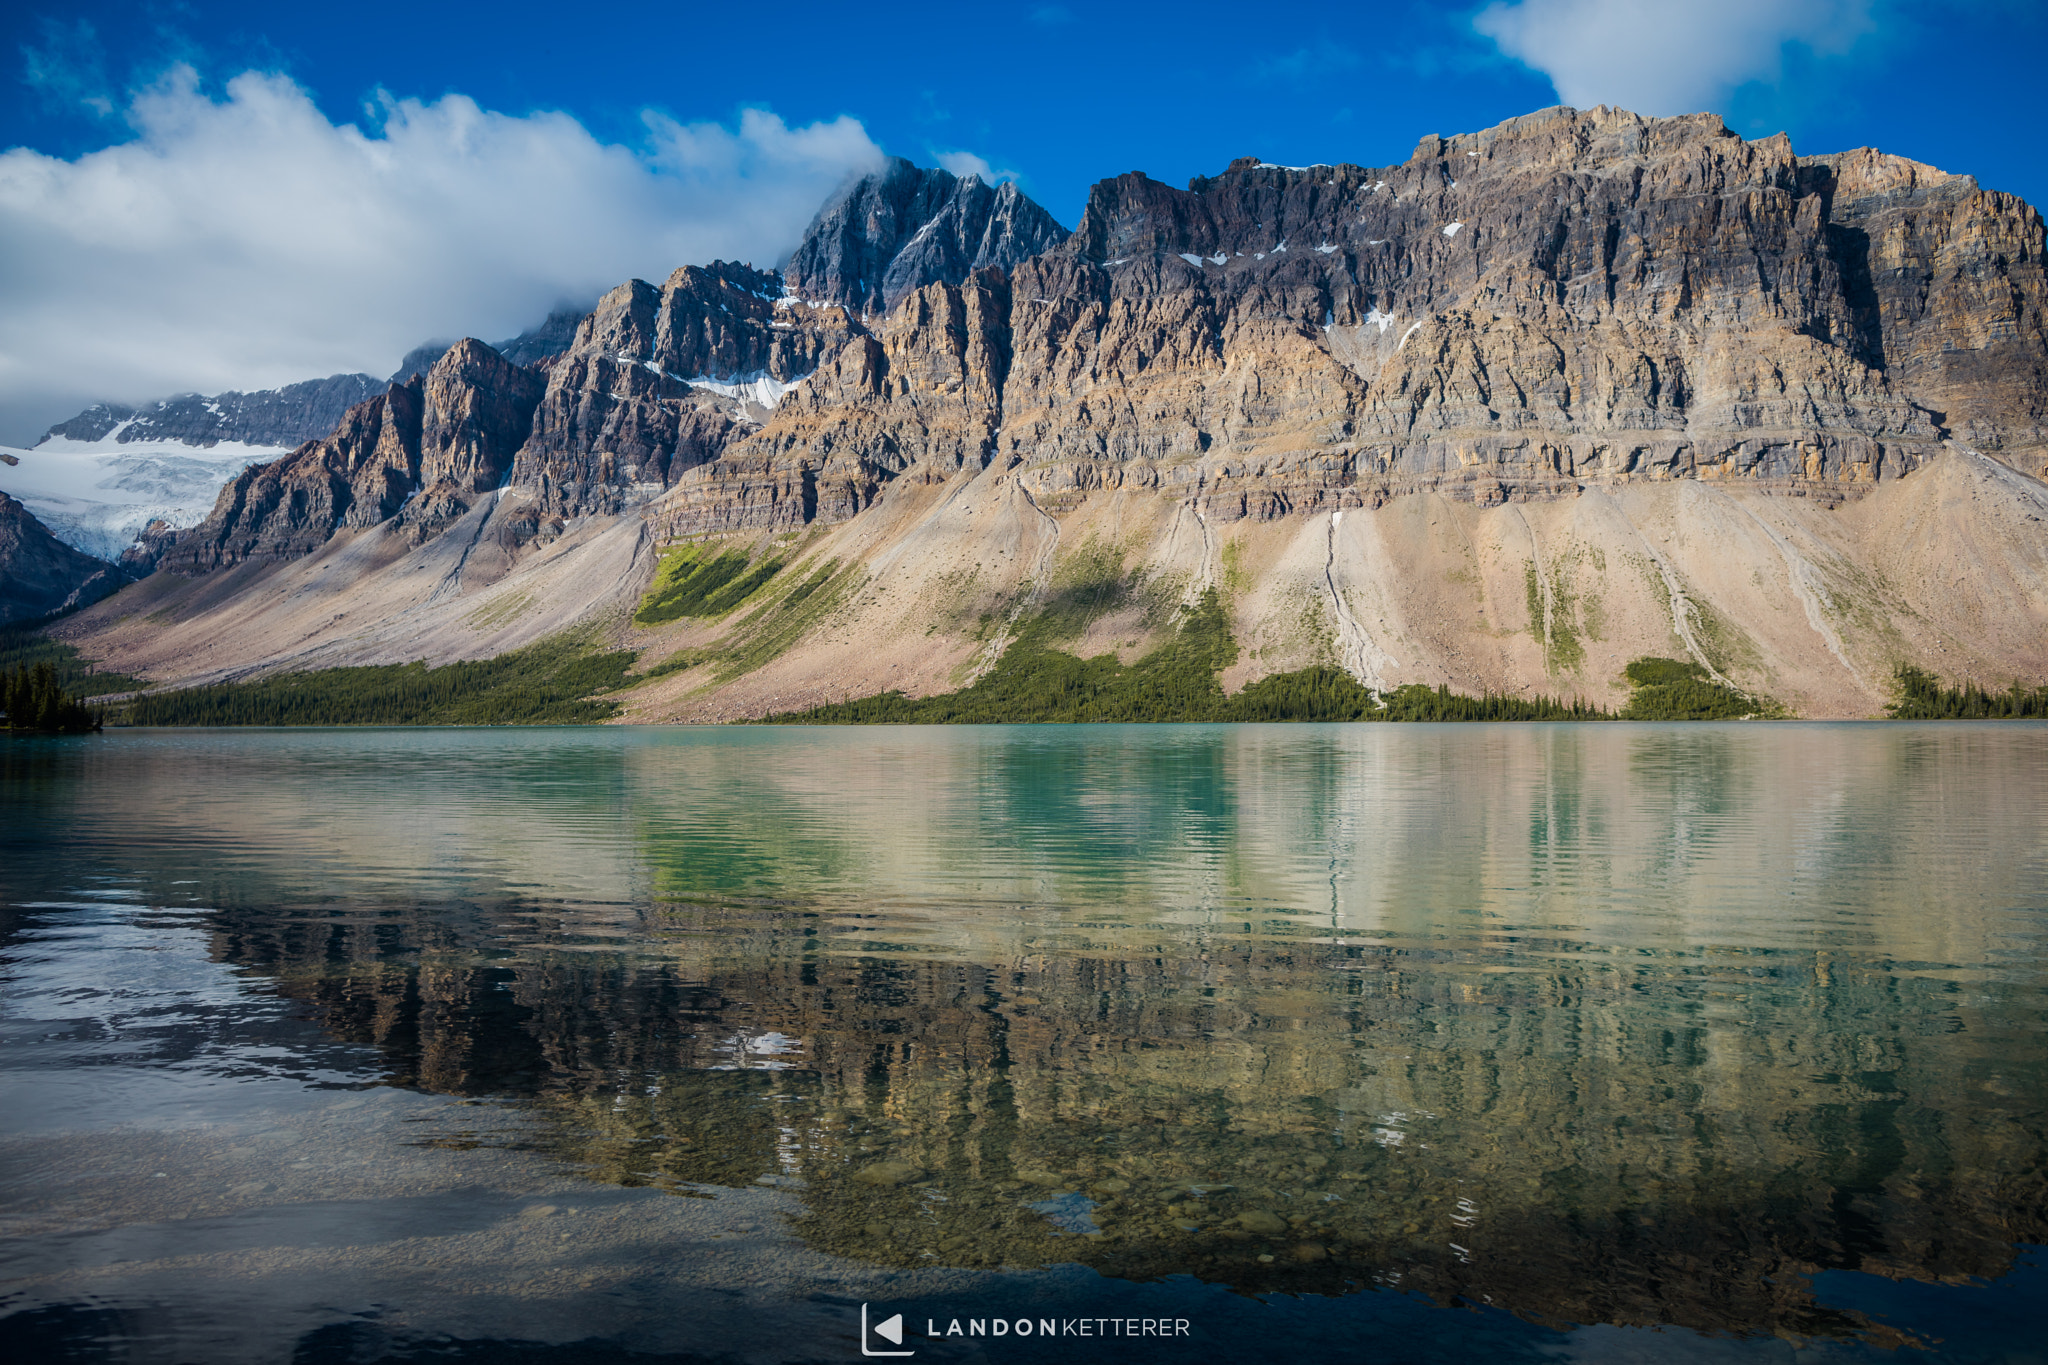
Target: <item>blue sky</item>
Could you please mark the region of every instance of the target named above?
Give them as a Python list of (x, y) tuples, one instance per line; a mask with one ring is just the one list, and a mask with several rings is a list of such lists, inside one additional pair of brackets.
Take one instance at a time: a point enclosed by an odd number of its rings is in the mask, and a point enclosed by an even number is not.
[(506, 335), (552, 302), (718, 253), (774, 264), (832, 183), (882, 152), (1009, 175), (1071, 226), (1095, 180), (1136, 169), (1177, 184), (1247, 153), (1283, 163), (1403, 161), (1423, 134), (1473, 130), (1550, 103), (1612, 103), (1659, 114), (1711, 108), (1747, 137), (1787, 130), (1802, 153), (1875, 144), (2041, 202), (2048, 198), (2046, 6), (2014, 0), (1909, 4), (1896, 0), (1505, 0), (1489, 5), (809, 5), (354, 4), (344, 9), (245, 3), (15, 3), (0, 68), (0, 309), (16, 322), (0, 339), (0, 440), (91, 392), (108, 398), (269, 383), (347, 368), (385, 369), (424, 335)]

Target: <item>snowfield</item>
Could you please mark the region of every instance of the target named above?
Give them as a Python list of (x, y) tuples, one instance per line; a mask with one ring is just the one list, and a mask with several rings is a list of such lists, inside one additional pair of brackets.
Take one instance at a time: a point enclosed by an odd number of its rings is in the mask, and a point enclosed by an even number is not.
[(117, 559), (152, 519), (161, 518), (180, 528), (197, 524), (210, 512), (221, 488), (245, 467), (286, 453), (284, 448), (223, 442), (207, 448), (174, 441), (118, 442), (120, 427), (93, 443), (52, 436), (33, 448), (0, 447), (20, 462), (12, 466), (0, 460), (0, 489), (22, 502), (58, 539), (86, 553), (107, 560)]

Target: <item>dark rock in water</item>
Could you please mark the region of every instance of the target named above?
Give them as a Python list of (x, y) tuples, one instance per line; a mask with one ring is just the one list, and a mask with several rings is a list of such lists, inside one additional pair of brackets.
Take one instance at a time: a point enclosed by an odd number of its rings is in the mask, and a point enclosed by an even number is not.
[(974, 176), (961, 179), (942, 169), (923, 169), (902, 158), (890, 158), (884, 169), (858, 180), (821, 211), (784, 269), (789, 289), (806, 298), (840, 304), (862, 315), (888, 311), (900, 298), (931, 282), (961, 284), (976, 270), (992, 266), (1007, 270), (1023, 260), (1062, 244), (1070, 234), (1042, 208), (1008, 184), (994, 190)]
[(50, 428), (44, 439), (59, 437), (85, 442), (99, 441), (119, 429), (116, 442), (175, 441), (203, 448), (230, 441), (269, 446), (289, 446), (330, 433), (345, 411), (377, 393), (382, 384), (369, 374), (340, 374), (268, 390), (247, 393), (231, 391), (210, 396), (187, 394), (136, 407), (109, 403), (97, 404)]
[(116, 566), (81, 553), (57, 539), (25, 506), (5, 493), (0, 491), (0, 624), (32, 620), (98, 602), (131, 580)]

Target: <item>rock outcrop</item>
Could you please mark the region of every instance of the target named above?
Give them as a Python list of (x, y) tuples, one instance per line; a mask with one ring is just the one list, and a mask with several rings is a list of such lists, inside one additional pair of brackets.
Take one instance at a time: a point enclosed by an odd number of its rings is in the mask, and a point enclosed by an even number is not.
[(465, 513), (480, 496), (499, 488), (510, 470), (515, 456), (528, 439), (545, 380), (536, 371), (514, 365), (482, 342), (465, 338), (445, 352), (425, 378), (418, 449), (417, 496), (405, 506), (405, 520), (421, 538)]
[[(1247, 158), (1180, 191), (1135, 173), (1099, 184), (1071, 241), (1014, 267), (998, 326), (1010, 337), (1006, 374), (979, 373), (980, 424), (1003, 433), (987, 456), (1024, 467), (1042, 495), (1137, 485), (1187, 498), (1219, 519), (1369, 505), (1406, 491), (1443, 488), (1482, 503), (1561, 495), (1586, 483), (1665, 478), (1736, 480), (1833, 500), (1919, 466), (1950, 434), (2038, 465), (2048, 390), (2039, 214), (2013, 198), (1876, 152), (1801, 161), (1783, 137), (1747, 143), (1710, 116), (1652, 120), (1607, 110), (1548, 110), (1469, 137), (1428, 138), (1402, 167), (1275, 167)], [(925, 459), (926, 403), (912, 375), (940, 340), (910, 308), (871, 325), (882, 344), (861, 394), (866, 447), (835, 436), (831, 457), (885, 471)], [(799, 433), (816, 426), (823, 387), (743, 441), (676, 495), (693, 509), (725, 504), (744, 527), (786, 501), (697, 485), (739, 479), (788, 487), (831, 476)], [(846, 280), (873, 265), (843, 251), (805, 287), (859, 294)], [(955, 467), (958, 443), (947, 435), (930, 454), (938, 470)], [(866, 502), (820, 500), (827, 518)], [(835, 210), (887, 200), (874, 188)], [(716, 530), (696, 509), (674, 523)]]
[(0, 625), (34, 620), (99, 601), (130, 581), (116, 566), (88, 556), (57, 540), (20, 502), (0, 491)]
[(616, 287), (580, 323), (569, 349), (549, 364), (546, 390), (513, 471), (514, 483), (534, 489), (546, 514), (557, 517), (611, 511), (656, 497), (684, 472), (715, 458), (735, 436), (759, 427), (789, 389), (812, 373), (824, 353), (843, 344), (852, 326), (841, 308), (813, 306), (785, 298), (778, 277), (738, 263), (715, 262), (706, 267), (681, 267), (659, 288), (638, 279)]
[(261, 446), (288, 446), (320, 438), (333, 431), (347, 410), (376, 394), (383, 385), (367, 373), (335, 375), (264, 391), (177, 396), (138, 408), (120, 404), (96, 404), (48, 430), (44, 438), (56, 437), (94, 443), (112, 436), (117, 443), (174, 441), (206, 448), (225, 441)]
[(907, 295), (931, 283), (962, 284), (970, 274), (994, 266), (1006, 270), (1065, 241), (1069, 232), (1009, 182), (992, 189), (977, 176), (957, 177), (944, 170), (921, 168), (893, 156), (882, 170), (856, 181), (821, 210), (783, 272), (790, 291), (803, 298), (838, 304), (861, 316), (885, 314)]
[(284, 560), (312, 553), (340, 530), (370, 528), (401, 513), (416, 539), (427, 537), (456, 519), (481, 495), (498, 487), (529, 431), (543, 384), (536, 371), (511, 365), (485, 344), (469, 338), (450, 348), (429, 372), (350, 409), (330, 437), (306, 443), (282, 459), (248, 467), (224, 488), (209, 518), (160, 551), (161, 566), (192, 574), (251, 560)]
[[(1782, 136), (1746, 142), (1710, 115), (1655, 120), (1604, 108), (1545, 110), (1469, 136), (1426, 137), (1403, 165), (1282, 167), (1245, 157), (1181, 190), (1135, 172), (1099, 183), (1071, 236), (1015, 191), (895, 162), (827, 205), (781, 276), (723, 261), (617, 287), (580, 321), (564, 351), (523, 368), (470, 341), (285, 459), (245, 473), (164, 561), (185, 571), (307, 554), (338, 532), (381, 523), (420, 546), (493, 492), (491, 574), (601, 536), (606, 517), (659, 541), (711, 535), (817, 557), (840, 605), (776, 629), (773, 669), (646, 718), (727, 718), (890, 687), (954, 687), (993, 661), (1010, 622), (1060, 582), (1062, 555), (1096, 542), (1155, 600), (1227, 584), (1243, 656), (1228, 684), (1315, 662), (1338, 663), (1375, 688), (1416, 680), (1474, 691), (1573, 691), (1616, 704), (1620, 663), (1638, 653), (1682, 655), (1812, 714), (1869, 714), (1902, 659), (2030, 678), (2047, 670), (2048, 288), (2040, 214), (1971, 180), (1869, 150), (1802, 159)], [(1128, 612), (1087, 647), (1129, 650), (1158, 623)]]

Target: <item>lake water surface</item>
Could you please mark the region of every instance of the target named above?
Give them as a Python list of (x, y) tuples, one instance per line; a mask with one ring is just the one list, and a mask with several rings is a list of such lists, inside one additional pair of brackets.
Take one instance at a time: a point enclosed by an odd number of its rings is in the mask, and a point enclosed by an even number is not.
[[(1366, 1361), (2044, 1361), (2048, 1347), (2048, 727), (2031, 725), (1599, 725), (152, 731), (0, 743), (0, 1354), (14, 1362), (858, 1360), (863, 1343), (933, 1361), (1336, 1359)], [(904, 1315), (900, 1347), (860, 1328)]]

